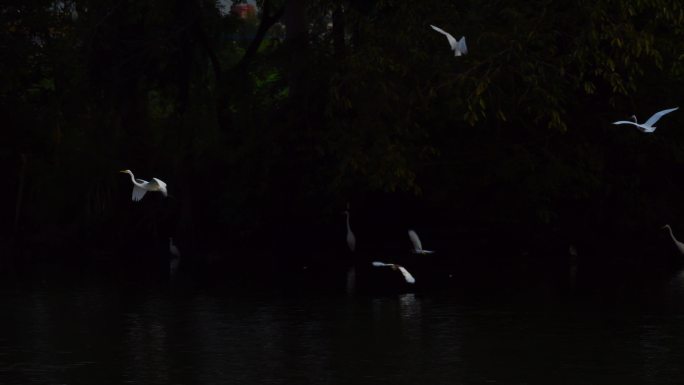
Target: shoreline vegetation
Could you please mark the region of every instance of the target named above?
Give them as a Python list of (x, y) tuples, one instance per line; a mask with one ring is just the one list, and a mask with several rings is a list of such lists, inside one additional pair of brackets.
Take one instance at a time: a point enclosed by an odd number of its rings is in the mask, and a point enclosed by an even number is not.
[[(670, 223), (675, 235), (684, 240), (684, 113), (676, 110), (658, 122), (658, 130), (649, 134), (611, 123), (636, 115), (640, 121), (661, 108), (681, 106), (684, 87), (684, 11), (680, 3), (663, 0), (564, 3), (467, 1), (459, 2), (265, 0), (227, 12), (208, 0), (186, 2), (140, 1), (31, 0), (0, 5), (0, 111), (3, 135), (0, 144), (0, 171), (5, 181), (0, 193), (0, 276), (29, 275), (38, 266), (63, 272), (162, 277), (168, 263), (168, 238), (172, 237), (183, 254), (180, 266), (198, 279), (262, 282), (266, 285), (323, 271), (321, 278), (308, 278), (323, 285), (329, 275), (342, 285), (347, 265), (378, 260), (416, 270), (416, 279), (449, 274), (469, 280), (528, 276), (562, 281), (569, 270), (588, 271), (594, 281), (678, 270), (683, 261), (662, 225)], [(117, 171), (129, 168), (146, 181), (155, 176), (167, 183), (169, 198), (149, 193), (139, 202), (131, 202), (131, 180)], [(468, 39), (467, 55), (454, 56), (443, 36), (430, 28), (431, 24)], [(435, 256), (411, 256), (407, 229), (415, 229)], [(359, 253), (352, 254), (346, 248), (344, 210), (349, 206)]]

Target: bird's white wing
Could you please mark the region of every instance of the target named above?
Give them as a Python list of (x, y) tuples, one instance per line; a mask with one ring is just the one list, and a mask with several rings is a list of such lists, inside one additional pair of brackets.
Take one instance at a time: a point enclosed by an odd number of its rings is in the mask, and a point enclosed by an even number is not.
[(415, 278), (402, 266), (396, 265), (396, 266), (402, 274), (403, 275), (406, 282), (410, 284), (414, 284), (415, 282)]
[(160, 191), (165, 197), (168, 196), (167, 189), (167, 184), (159, 179), (157, 178), (152, 178), (152, 180), (151, 184), (152, 184), (156, 185), (154, 190)]
[(458, 49), (457, 48), (457, 42), (455, 38), (452, 35), (445, 31), (433, 25), (430, 25), (431, 28), (440, 33), (444, 34), (447, 38), (452, 50)]
[(156, 190), (164, 192), (166, 191), (167, 184), (159, 179), (157, 178), (151, 178), (150, 186), (151, 184), (154, 190)]
[(144, 196), (146, 194), (147, 190), (136, 185), (133, 186), (132, 196), (132, 200), (137, 202), (141, 200)]
[(410, 239), (413, 245), (414, 249), (414, 251), (419, 252), (422, 250), (422, 245), (420, 240), (416, 232), (412, 230), (409, 230), (408, 233)]
[(458, 47), (457, 51), (461, 53), (462, 55), (466, 55), (468, 52), (468, 50), (466, 44), (465, 36), (463, 36), (458, 42), (457, 49)]
[(167, 185), (166, 183), (157, 178), (154, 178), (153, 176), (152, 180), (160, 187), (166, 187)]
[(657, 122), (662, 116), (678, 109), (678, 107), (674, 107), (676, 108), (666, 109), (658, 112), (651, 116), (643, 125), (646, 126), (651, 126)]
[(655, 131), (655, 128), (650, 126), (644, 126), (644, 125), (629, 121), (618, 121), (611, 123), (615, 125), (623, 124), (627, 124), (635, 126), (636, 128), (642, 132), (647, 133), (651, 133)]

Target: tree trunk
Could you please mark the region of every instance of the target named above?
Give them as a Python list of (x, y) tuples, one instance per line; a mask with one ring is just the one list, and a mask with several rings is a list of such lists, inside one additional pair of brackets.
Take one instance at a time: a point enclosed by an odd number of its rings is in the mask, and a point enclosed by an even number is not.
[[(219, 94), (217, 100), (217, 110), (219, 126), (223, 132), (227, 132), (231, 130), (233, 125), (232, 113), (230, 112), (229, 105), (230, 98), (236, 89), (243, 89), (239, 82), (245, 82), (246, 74), (249, 64), (255, 56), (269, 29), (283, 17), (285, 10), (285, 6), (272, 13), (271, 11), (272, 3), (270, 0), (265, 0), (262, 7), (262, 17), (256, 33), (253, 39), (250, 43), (245, 53), (238, 63), (238, 64), (224, 74), (217, 75), (217, 83), (219, 87)], [(212, 58), (216, 72), (218, 62)]]
[(304, 56), (308, 42), (306, 12), (305, 0), (288, 0), (285, 11), (284, 20), (286, 28), (286, 33), (285, 42), (291, 53), (291, 58), (288, 70), (289, 74), (290, 92), (292, 98), (297, 98), (300, 94), (303, 78), (306, 60)]
[(344, 58), (346, 53), (345, 36), (345, 24), (344, 11), (342, 5), (338, 3), (332, 14), (332, 31), (334, 52), (336, 60), (340, 60)]
[(14, 231), (14, 237), (16, 238), (18, 231), (19, 224), (21, 215), (23, 198), (24, 193), (25, 179), (27, 160), (28, 156), (24, 152), (20, 156), (21, 162), (19, 172), (19, 179), (17, 191), (16, 202), (15, 206)]

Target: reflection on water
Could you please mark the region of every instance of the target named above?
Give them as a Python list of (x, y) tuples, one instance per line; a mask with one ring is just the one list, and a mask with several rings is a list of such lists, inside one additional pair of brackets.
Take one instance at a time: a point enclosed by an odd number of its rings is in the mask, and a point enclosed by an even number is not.
[(121, 292), (111, 289), (16, 291), (0, 292), (3, 309), (0, 325), (0, 384), (84, 384), (107, 383), (151, 384), (223, 384), (227, 383), (306, 384), (477, 384), (494, 383), (517, 384), (676, 384), (682, 377), (684, 334), (684, 276), (676, 276), (656, 290), (635, 294), (629, 305), (596, 303), (586, 299), (533, 302), (456, 297), (444, 294), (408, 294), (376, 296), (254, 294), (249, 296), (226, 293)]
[(124, 314), (124, 324), (123, 333), (125, 334), (123, 350), (125, 357), (124, 363), (124, 381), (128, 383), (153, 384), (162, 384), (169, 383), (169, 367), (167, 353), (170, 349), (167, 337), (166, 324), (168, 317), (159, 316), (164, 315), (163, 302), (156, 298), (148, 298), (140, 310)]

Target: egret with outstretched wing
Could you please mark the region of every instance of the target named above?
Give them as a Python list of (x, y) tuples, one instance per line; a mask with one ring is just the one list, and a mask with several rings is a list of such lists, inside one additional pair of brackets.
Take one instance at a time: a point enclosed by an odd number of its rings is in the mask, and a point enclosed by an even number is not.
[(135, 178), (131, 170), (126, 169), (119, 172), (130, 174), (132, 184), (133, 182), (132, 200), (137, 202), (141, 200), (145, 195), (147, 191), (158, 191), (162, 193), (166, 197), (168, 196), (166, 183), (156, 178), (152, 178), (149, 182), (144, 180)]
[(425, 250), (422, 248), (422, 244), (417, 234), (414, 230), (409, 230), (408, 233), (410, 239), (413, 245), (413, 253), (418, 254), (431, 254), (435, 251)]
[(653, 126), (661, 117), (665, 115), (678, 109), (678, 107), (667, 109), (658, 112), (653, 115), (645, 122), (641, 124), (637, 122), (636, 116), (632, 114), (632, 119), (635, 121), (618, 121), (611, 123), (615, 125), (623, 124), (627, 124), (635, 126), (636, 128), (645, 133), (651, 133), (655, 131), (656, 127)]
[(377, 261), (373, 261), (375, 262), (372, 262), (372, 266), (377, 267), (389, 267), (393, 269), (393, 270), (397, 270), (400, 271), (404, 278), (406, 282), (410, 284), (414, 284), (415, 283), (415, 279), (414, 278), (403, 266), (395, 264), (390, 264)]
[(447, 38), (451, 48), (454, 52), (455, 56), (460, 56), (465, 55), (469, 52), (466, 45), (465, 36), (461, 37), (461, 39), (457, 40), (450, 34), (440, 28), (433, 25), (430, 25), (431, 28), (436, 31), (445, 35)]

